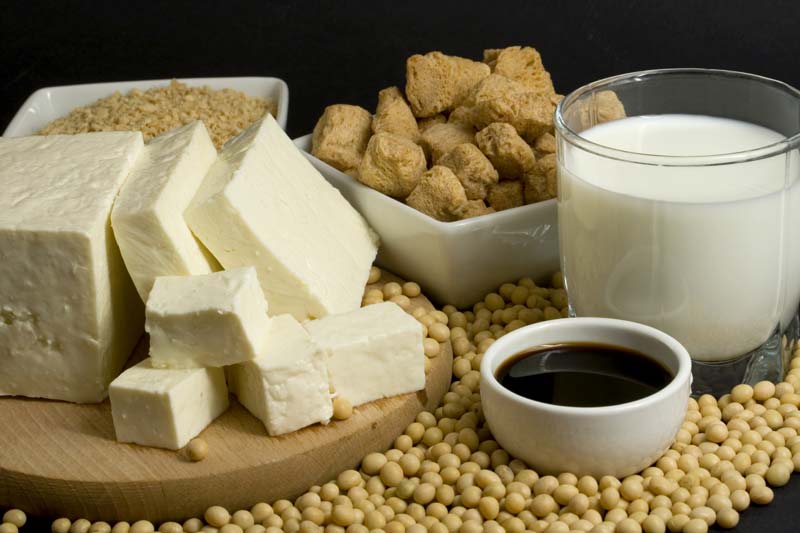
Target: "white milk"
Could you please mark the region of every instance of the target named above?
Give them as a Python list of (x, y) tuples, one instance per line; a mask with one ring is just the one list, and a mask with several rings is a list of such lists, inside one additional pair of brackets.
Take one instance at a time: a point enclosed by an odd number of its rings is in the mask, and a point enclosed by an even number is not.
[[(667, 167), (624, 162), (589, 153), (563, 142), (561, 146), (559, 217), (561, 251), (571, 305), (578, 316), (616, 317), (649, 324), (677, 338), (697, 360), (724, 361), (745, 354), (762, 344), (782, 321), (785, 326), (797, 308), (800, 297), (800, 176), (797, 151), (763, 160), (710, 167)], [(735, 152), (761, 147), (785, 138), (772, 130), (739, 121), (695, 115), (660, 115), (628, 118), (596, 126), (582, 132), (581, 136), (598, 144), (626, 151), (663, 155), (699, 156)]]

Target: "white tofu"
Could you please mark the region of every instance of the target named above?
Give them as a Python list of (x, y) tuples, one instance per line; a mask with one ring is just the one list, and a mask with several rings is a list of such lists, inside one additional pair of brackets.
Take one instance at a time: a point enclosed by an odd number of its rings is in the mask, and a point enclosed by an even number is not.
[(301, 320), (349, 311), (359, 307), (371, 265), (377, 253), (377, 238), (363, 219), (305, 158), (271, 116), (267, 115), (225, 145), (185, 215), (190, 228), (225, 268), (249, 265), (255, 266), (272, 314), (288, 313)]
[(271, 321), (270, 330), (265, 350), (257, 359), (232, 366), (227, 369), (231, 390), (248, 410), (263, 422), (270, 435), (281, 435), (318, 422), (326, 423), (332, 417), (332, 405), (326, 360), (328, 355), (313, 342), (307, 332), (292, 316), (287, 314), (274, 317)]
[(114, 199), (143, 147), (141, 132), (113, 132), (0, 139), (0, 395), (16, 395), (82, 402), (100, 402), (106, 397), (108, 385), (120, 371), (142, 332), (142, 304), (127, 273), (109, 225), (109, 219)]
[(153, 367), (166, 368), (220, 367), (256, 358), (262, 350), (267, 336), (269, 321), (267, 302), (263, 298), (254, 267), (246, 267), (203, 275), (177, 277), (171, 276), (157, 277), (147, 302), (145, 330), (150, 334), (150, 355)]
[(194, 237), (183, 219), (183, 213), (190, 203), (208, 170), (216, 158), (216, 150), (202, 122), (197, 121), (152, 139), (145, 147), (127, 181), (120, 191), (112, 212), (111, 220), (114, 233), (126, 266), (142, 300), (146, 302), (155, 278), (159, 276), (182, 276), (208, 273), (221, 269), (216, 260)]
[(146, 359), (123, 373), (110, 384), (109, 392), (113, 420), (117, 441), (175, 450), (184, 446), (227, 409), (229, 404), (224, 372), (222, 368), (160, 369), (152, 367), (150, 359)]
[(421, 324), (393, 302), (385, 302), (364, 307), (352, 312), (330, 316), (304, 324), (312, 339), (330, 354), (328, 364), (331, 383), (336, 393), (348, 399), (354, 406), (382, 398), (422, 390), (425, 386), (423, 333)]

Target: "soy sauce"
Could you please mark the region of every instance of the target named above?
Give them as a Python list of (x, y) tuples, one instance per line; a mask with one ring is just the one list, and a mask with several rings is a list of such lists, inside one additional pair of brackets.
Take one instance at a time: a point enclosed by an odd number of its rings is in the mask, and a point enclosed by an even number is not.
[(509, 390), (528, 399), (556, 405), (580, 407), (595, 407), (622, 404), (646, 397), (665, 387), (673, 378), (673, 374), (658, 361), (642, 353), (624, 347), (591, 343), (565, 343), (540, 346), (517, 354), (503, 361), (496, 371), (497, 380)]

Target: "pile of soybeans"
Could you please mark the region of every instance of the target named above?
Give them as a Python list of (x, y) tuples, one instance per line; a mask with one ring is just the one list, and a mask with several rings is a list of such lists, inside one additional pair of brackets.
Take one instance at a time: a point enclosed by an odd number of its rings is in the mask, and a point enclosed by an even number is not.
[[(464, 313), (451, 306), (429, 313), (414, 313), (426, 329), (426, 356), (435, 358), (440, 353), (438, 342), (451, 340), (454, 352), (453, 381), (440, 406), (432, 412), (422, 411), (388, 451), (365, 455), (358, 470), (346, 470), (322, 486), (314, 486), (294, 501), (256, 502), (251, 509), (232, 512), (219, 506), (210, 507), (202, 517), (157, 525), (160, 532), (279, 533), (426, 533), (533, 532), (540, 533), (706, 533), (711, 525), (732, 529), (749, 505), (765, 505), (773, 501), (773, 488), (788, 484), (792, 472), (800, 469), (800, 347), (796, 349), (784, 382), (737, 386), (719, 399), (706, 395), (690, 400), (685, 419), (673, 445), (653, 466), (626, 478), (579, 476), (566, 472), (557, 476), (541, 475), (504, 451), (492, 437), (481, 411), (478, 371), (483, 353), (500, 336), (525, 325), (566, 315), (566, 296), (561, 275), (556, 273), (549, 287), (538, 287), (528, 278), (504, 285)], [(153, 533), (156, 526), (147, 520), (112, 524), (60, 518), (51, 523), (53, 533)], [(364, 305), (392, 299), (402, 304), (407, 287), (417, 293), (417, 284), (386, 283), (382, 291), (370, 290), (365, 296)], [(4, 515), (0, 533), (15, 533), (27, 520), (22, 510), (10, 510)], [(378, 282), (381, 272), (373, 268), (370, 283)]]

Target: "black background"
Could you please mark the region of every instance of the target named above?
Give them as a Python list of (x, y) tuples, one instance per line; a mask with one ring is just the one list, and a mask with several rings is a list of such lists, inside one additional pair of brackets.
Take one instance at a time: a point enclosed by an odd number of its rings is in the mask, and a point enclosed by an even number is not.
[[(294, 137), (309, 132), (325, 105), (344, 101), (374, 109), (377, 91), (387, 85), (404, 85), (405, 57), (432, 50), (479, 59), (483, 49), (519, 44), (538, 47), (560, 93), (566, 93), (584, 83), (618, 73), (660, 67), (712, 67), (746, 71), (777, 78), (800, 88), (800, 1), (685, 1), (457, 2), (349, 2), (223, 1), (124, 2), (0, 1), (0, 129), (4, 128), (26, 97), (38, 88), (63, 84), (178, 77), (245, 76), (274, 76), (284, 78), (290, 86), (289, 134)], [(788, 488), (776, 490), (776, 501), (767, 508), (746, 511), (737, 531), (787, 533), (800, 531), (800, 482), (796, 477)], [(46, 523), (37, 521), (30, 525), (49, 529)]]

